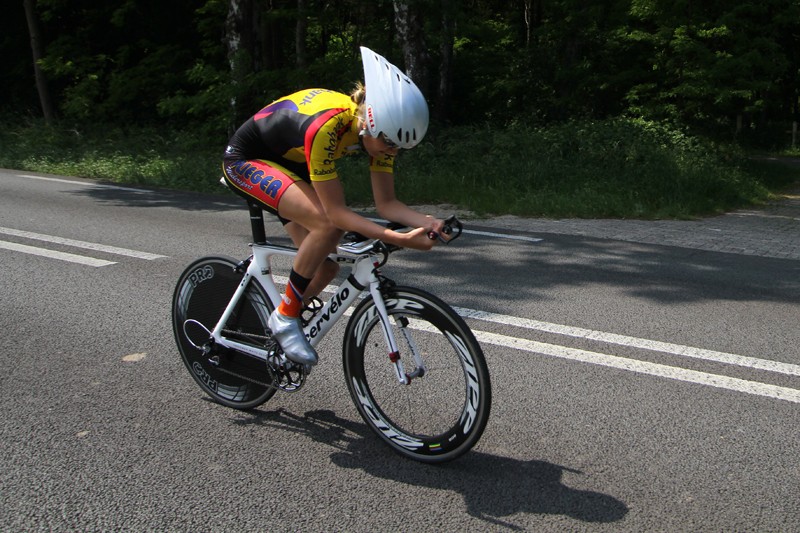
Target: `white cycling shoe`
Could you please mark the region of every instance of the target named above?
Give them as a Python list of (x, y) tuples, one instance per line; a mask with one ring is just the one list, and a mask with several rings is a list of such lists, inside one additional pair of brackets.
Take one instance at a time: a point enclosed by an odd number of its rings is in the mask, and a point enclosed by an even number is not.
[(316, 365), (318, 361), (318, 357), (317, 353), (307, 340), (303, 332), (300, 318), (287, 317), (274, 310), (268, 320), (268, 325), (275, 339), (279, 344), (284, 353), (288, 359), (296, 363), (308, 366)]

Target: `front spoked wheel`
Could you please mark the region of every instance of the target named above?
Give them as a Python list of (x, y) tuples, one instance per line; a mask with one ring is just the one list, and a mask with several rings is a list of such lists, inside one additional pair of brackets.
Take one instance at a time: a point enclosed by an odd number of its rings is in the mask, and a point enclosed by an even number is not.
[(477, 443), (487, 424), (491, 402), (491, 389), (489, 375), (482, 349), (464, 320), (442, 301), (429, 293), (409, 287), (394, 287), (383, 296), (406, 373), (419, 373), (406, 385), (400, 383), (389, 357), (383, 329), (374, 301), (370, 299), (364, 301), (353, 314), (345, 334), (343, 355), (345, 376), (353, 400), (359, 412), (371, 429), (396, 451), (405, 456), (422, 462), (435, 463), (451, 460), (465, 453)]
[[(276, 390), (265, 362), (243, 353), (209, 344), (210, 332), (219, 320), (244, 275), (235, 270), (237, 263), (232, 259), (220, 257), (206, 257), (193, 262), (180, 277), (173, 298), (172, 315), (175, 338), (183, 361), (195, 381), (208, 395), (221, 404), (238, 409), (249, 409), (264, 403), (274, 395)], [(252, 281), (223, 329), (227, 337), (262, 348), (266, 341), (267, 321), (273, 306), (261, 287)]]

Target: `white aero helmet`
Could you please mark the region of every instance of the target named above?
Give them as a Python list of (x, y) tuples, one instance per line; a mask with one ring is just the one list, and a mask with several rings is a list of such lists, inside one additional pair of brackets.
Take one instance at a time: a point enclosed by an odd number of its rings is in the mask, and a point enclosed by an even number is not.
[(366, 92), (365, 107), (365, 118), (367, 130), (370, 136), (377, 137), (381, 132), (390, 141), (399, 147), (406, 149), (412, 148), (420, 142), (427, 131), (429, 120), (428, 106), (420, 90), (410, 78), (380, 55), (365, 47), (360, 47), (364, 71)]

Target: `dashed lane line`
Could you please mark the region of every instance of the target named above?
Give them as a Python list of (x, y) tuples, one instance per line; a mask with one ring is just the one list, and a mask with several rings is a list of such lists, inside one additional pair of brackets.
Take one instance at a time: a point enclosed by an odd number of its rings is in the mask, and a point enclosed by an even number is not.
[(46, 181), (69, 184), (79, 186), (83, 186), (97, 188), (122, 190), (132, 192), (150, 193), (151, 191), (144, 189), (140, 189), (128, 187), (91, 182), (86, 182), (64, 179), (40, 176), (21, 174), (16, 174), (16, 177)]
[(474, 319), (549, 333), (636, 348), (649, 351), (660, 352), (678, 356), (728, 364), (748, 368), (769, 371), (794, 376), (800, 376), (800, 365), (750, 357), (670, 343), (639, 338), (551, 323), (463, 308), (454, 308), (462, 317)]
[[(708, 386), (800, 404), (800, 390), (737, 378), (622, 357), (508, 336), (474, 329), (473, 333), (479, 342), (526, 352), (549, 356), (648, 375)], [(424, 331), (435, 332), (435, 328), (429, 324), (413, 320), (410, 327)]]
[[(473, 329), (473, 333), (479, 342), (512, 349), (654, 376), (676, 380), (796, 403), (800, 403), (800, 390), (791, 388), (645, 361), (600, 353)], [(518, 326), (524, 328), (637, 348), (648, 351), (653, 351), (762, 370), (793, 376), (800, 376), (800, 366), (792, 364), (749, 357), (703, 349), (550, 323), (465, 308), (454, 307), (455, 311), (463, 317), (489, 322)], [(432, 329), (429, 325), (413, 320), (413, 327), (425, 330)], [(286, 283), (289, 279), (282, 276), (273, 276), (276, 283)], [(332, 294), (338, 288), (329, 284), (323, 291)], [(348, 309), (346, 314), (351, 314), (353, 309)]]
[(115, 262), (109, 261), (73, 254), (41, 248), (3, 241), (0, 241), (0, 249), (4, 249), (39, 256), (80, 264), (93, 267), (101, 267), (115, 264)]
[(111, 254), (132, 257), (147, 260), (153, 260), (167, 257), (166, 256), (111, 246), (48, 235), (2, 227), (0, 227), (0, 234), (2, 234), (67, 246), (103, 252)]
[(549, 344), (480, 331), (473, 331), (479, 342), (550, 356), (665, 378), (770, 398), (783, 400), (800, 404), (800, 390), (726, 376), (692, 370), (660, 364)]
[[(506, 233), (499, 233), (475, 230), (465, 229), (464, 228), (463, 233), (467, 234), (485, 236), (510, 240), (515, 240), (534, 243), (543, 242), (542, 238), (531, 237)], [(385, 224), (389, 222), (384, 219), (367, 217), (367, 219), (380, 224)]]

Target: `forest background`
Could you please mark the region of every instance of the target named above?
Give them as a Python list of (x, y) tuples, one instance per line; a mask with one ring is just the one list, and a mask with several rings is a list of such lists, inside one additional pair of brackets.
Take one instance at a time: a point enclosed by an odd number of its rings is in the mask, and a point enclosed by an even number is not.
[[(540, 216), (691, 217), (764, 201), (799, 180), (797, 167), (771, 164), (757, 155), (799, 155), (797, 125), (800, 120), (800, 0), (505, 0), (105, 0), (17, 0), (0, 18), (0, 167), (82, 176), (118, 182), (219, 193), (220, 159), (228, 136), (242, 121), (275, 98), (305, 87), (323, 87), (347, 92), (362, 78), (359, 45), (367, 46), (391, 59), (414, 79), (430, 102), (433, 123), (423, 144), (398, 158), (398, 194), (409, 203), (451, 203), (478, 213)], [(364, 161), (341, 164), (349, 200), (357, 205), (371, 200)]]

